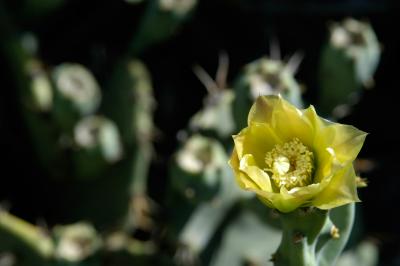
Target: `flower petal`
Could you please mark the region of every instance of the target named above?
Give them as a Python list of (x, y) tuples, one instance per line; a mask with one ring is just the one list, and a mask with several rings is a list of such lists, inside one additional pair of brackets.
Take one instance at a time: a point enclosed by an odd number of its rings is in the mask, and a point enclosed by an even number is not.
[(303, 199), (292, 196), (284, 192), (282, 194), (282, 189), (286, 190), (283, 186), (280, 193), (278, 193), (268, 192), (256, 189), (248, 189), (251, 191), (255, 192), (259, 199), (268, 206), (275, 208), (282, 212), (286, 213), (292, 211), (297, 208), (303, 205), (304, 202)]
[(301, 197), (305, 199), (305, 200), (309, 200), (311, 198), (316, 197), (314, 196), (322, 190), (322, 187), (320, 183), (315, 183), (317, 184), (311, 184), (307, 186), (303, 187), (296, 187), (286, 192), (289, 194), (296, 197)]
[(322, 149), (322, 147), (316, 147), (317, 152), (314, 151), (315, 159), (315, 168), (314, 172), (313, 181), (315, 183), (320, 183), (324, 181), (326, 182), (327, 181), (323, 179), (326, 179), (331, 178), (334, 173), (342, 167), (342, 165), (337, 159), (333, 149), (330, 148)]
[(329, 209), (353, 202), (358, 202), (360, 201), (357, 194), (356, 177), (352, 163), (350, 163), (344, 167), (336, 172), (329, 184), (326, 186), (324, 190), (320, 192), (313, 202), (312, 205), (317, 207), (321, 209)]
[(237, 152), (237, 156), (240, 158), (242, 158), (244, 154), (244, 141), (246, 134), (249, 130), (246, 128), (242, 130), (238, 135), (234, 135), (232, 136), (234, 141), (235, 152)]
[(313, 147), (318, 148), (317, 153), (321, 153), (325, 149), (329, 148), (333, 149), (338, 160), (342, 163), (346, 163), (355, 159), (361, 149), (367, 135), (368, 134), (352, 126), (332, 122), (319, 117), (316, 113), (314, 107), (311, 106), (302, 112), (309, 120), (315, 129), (315, 135)]
[(255, 103), (252, 106), (249, 112), (248, 119), (248, 125), (249, 125), (253, 122), (261, 123), (265, 123), (269, 124), (271, 121), (273, 111), (278, 102), (282, 99), (281, 98), (280, 96), (271, 95), (267, 97), (261, 96), (257, 98)]
[(240, 161), (239, 169), (249, 177), (258, 187), (260, 190), (271, 192), (272, 190), (270, 178), (268, 174), (257, 166), (253, 156), (249, 154), (246, 154)]
[(248, 190), (254, 192), (263, 203), (272, 208), (275, 208), (284, 213), (290, 212), (294, 210), (299, 207), (307, 206), (311, 206), (311, 202), (310, 199), (316, 195), (320, 190), (319, 184), (314, 184), (309, 186), (300, 188), (294, 191), (289, 191), (284, 187), (282, 187), (279, 193), (276, 193), (265, 191), (258, 189), (249, 188)]
[(267, 124), (256, 123), (252, 123), (250, 126), (244, 129), (237, 135), (233, 137), (236, 150), (240, 160), (244, 155), (248, 154), (252, 154), (259, 167), (262, 168), (265, 166), (265, 156), (266, 152), (271, 150), (277, 143), (281, 143), (280, 139)]
[(314, 131), (313, 127), (308, 118), (309, 117), (304, 116), (302, 111), (283, 99), (281, 98), (276, 104), (272, 114), (272, 118), (271, 121), (272, 127), (276, 132), (276, 134), (280, 136), (285, 143), (291, 140), (295, 137), (299, 139), (302, 143), (309, 147), (312, 147), (314, 138)]
[(341, 162), (346, 163), (352, 161), (356, 158), (365, 140), (367, 133), (363, 132), (352, 126), (339, 124), (333, 124), (325, 128), (321, 133), (327, 136), (332, 136), (332, 138), (326, 140), (330, 142), (326, 144), (335, 151), (337, 159)]
[(233, 169), (236, 180), (240, 187), (242, 187), (244, 189), (248, 189), (252, 188), (255, 189), (259, 187), (250, 179), (243, 173), (239, 170), (239, 165), (240, 163), (236, 149), (235, 147), (230, 158), (229, 162), (228, 162), (232, 169)]
[(303, 110), (302, 111), (304, 116), (308, 118), (314, 129), (315, 127), (316, 131), (318, 131), (322, 128), (323, 128), (334, 123), (330, 121), (323, 118), (319, 117), (313, 105), (310, 105), (309, 107)]

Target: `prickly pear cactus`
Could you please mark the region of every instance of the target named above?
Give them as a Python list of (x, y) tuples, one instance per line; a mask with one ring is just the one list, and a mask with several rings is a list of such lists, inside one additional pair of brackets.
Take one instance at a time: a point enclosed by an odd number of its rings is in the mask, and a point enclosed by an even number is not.
[(54, 88), (55, 87), (53, 112), (55, 120), (59, 126), (63, 130), (68, 133), (72, 131), (79, 118), (96, 112), (100, 104), (101, 98), (101, 94), (99, 85), (91, 73), (84, 67), (78, 64), (65, 63), (54, 68), (52, 72)]
[[(63, 63), (56, 66), (49, 66), (37, 57), (36, 49), (29, 49), (19, 37), (7, 31), (3, 32), (6, 41), (2, 47), (7, 52), (18, 87), (21, 100), (20, 108), (25, 120), (38, 159), (46, 173), (44, 179), (53, 193), (49, 193), (49, 203), (57, 206), (55, 212), (61, 224), (76, 223), (74, 225), (57, 225), (52, 232), (31, 224), (4, 211), (0, 213), (1, 235), (1, 251), (6, 251), (7, 259), (15, 260), (18, 265), (100, 265), (101, 255), (110, 247), (103, 242), (109, 242), (110, 237), (103, 236), (97, 229), (112, 230), (118, 229), (123, 237), (122, 248), (111, 244), (111, 251), (105, 253), (110, 261), (118, 261), (121, 251), (129, 262), (136, 255), (140, 256), (148, 252), (146, 247), (142, 248), (140, 240), (136, 243), (129, 235), (135, 229), (151, 223), (149, 216), (150, 204), (147, 195), (147, 182), (148, 170), (152, 156), (152, 139), (154, 128), (152, 121), (154, 106), (150, 76), (144, 64), (137, 60), (123, 60), (110, 77), (109, 89), (98, 81), (88, 68), (78, 63)], [(54, 201), (54, 193), (59, 194)], [(87, 223), (77, 223), (87, 219)]]
[(179, 29), (183, 22), (190, 17), (197, 3), (197, 0), (148, 0), (146, 4), (146, 9), (140, 22), (135, 36), (131, 44), (130, 50), (133, 55), (137, 55), (143, 52), (148, 48), (169, 38)]
[(349, 18), (339, 23), (332, 23), (330, 30), (330, 34), (328, 43), (322, 50), (320, 65), (320, 74), (319, 76), (320, 86), (318, 108), (326, 115), (336, 118), (342, 117), (349, 113), (351, 106), (355, 104), (360, 96), (363, 87), (370, 88), (374, 85), (373, 76), (380, 60), (381, 48), (374, 31), (369, 23)]

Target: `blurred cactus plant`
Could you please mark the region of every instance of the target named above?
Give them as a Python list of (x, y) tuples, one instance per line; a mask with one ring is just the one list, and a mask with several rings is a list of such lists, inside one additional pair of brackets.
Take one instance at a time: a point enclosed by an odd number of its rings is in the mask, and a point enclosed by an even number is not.
[(31, 83), (31, 96), (33, 108), (40, 112), (48, 112), (52, 109), (53, 105), (53, 101), (54, 97), (51, 82), (49, 78), (43, 68), (38, 61), (32, 60), (28, 67), (28, 71), (30, 74), (32, 80)]
[(189, 18), (193, 11), (197, 3), (197, 0), (148, 0), (145, 12), (140, 22), (135, 36), (131, 45), (131, 50), (133, 55), (137, 55), (143, 52), (149, 47), (166, 40), (175, 34), (185, 20)]
[(77, 176), (85, 178), (86, 177), (98, 177), (105, 168), (106, 165), (115, 163), (121, 159), (123, 155), (123, 150), (119, 132), (115, 124), (110, 120), (104, 117), (96, 116), (87, 116), (77, 123), (74, 129), (74, 140), (77, 147), (75, 162), (76, 162)]
[(89, 224), (81, 222), (72, 225), (58, 226), (54, 227), (54, 233), (56, 245), (55, 250), (55, 257), (57, 260), (69, 262), (78, 262), (83, 260), (91, 256), (98, 251), (102, 243), (100, 239), (97, 234), (96, 230)]
[(234, 85), (234, 89), (236, 95), (234, 103), (234, 116), (237, 128), (241, 128), (245, 126), (247, 122), (247, 114), (253, 102), (258, 96), (267, 95), (281, 95), (290, 102), (299, 107), (303, 107), (303, 101), (301, 95), (301, 87), (294, 77), (296, 71), (300, 60), (297, 55), (286, 63), (278, 59), (273, 59), (265, 57), (255, 61), (245, 66), (242, 73), (236, 81)]
[(196, 65), (193, 70), (194, 72), (206, 88), (208, 93), (203, 102), (204, 107), (200, 110), (191, 118), (189, 126), (192, 131), (197, 132), (199, 131), (205, 134), (211, 134), (221, 140), (226, 140), (233, 132), (235, 128), (232, 109), (235, 96), (234, 92), (226, 87), (229, 65), (229, 60), (228, 56), (225, 52), (221, 52), (219, 56), (219, 62), (215, 80), (209, 76), (207, 72), (201, 67)]
[(349, 113), (350, 107), (357, 102), (363, 87), (369, 88), (373, 86), (373, 76), (377, 68), (380, 58), (381, 52), (381, 48), (376, 35), (369, 23), (349, 18), (339, 23), (333, 23), (330, 28), (330, 34), (328, 43), (322, 51), (320, 66), (320, 86), (318, 108), (326, 115), (338, 118), (342, 117)]
[(77, 64), (70, 64), (66, 63), (56, 67), (53, 71), (53, 78), (55, 86), (54, 116), (62, 128), (68, 131), (72, 129), (79, 118), (86, 115), (92, 114), (96, 111), (100, 104), (101, 98), (101, 94), (99, 86), (92, 74), (82, 66)]
[[(199, 135), (194, 135), (187, 140), (183, 148), (177, 153), (176, 158), (177, 167), (176, 171), (183, 171), (188, 178), (182, 178), (182, 174), (172, 174), (172, 184), (174, 188), (184, 194), (189, 199), (195, 198), (201, 201), (201, 197), (208, 201), (213, 196), (219, 187), (221, 170), (224, 166), (226, 161), (226, 156), (222, 146), (218, 142)], [(201, 186), (198, 189), (197, 186)]]
[(3, 210), (0, 210), (0, 250), (8, 252), (7, 259), (2, 258), (2, 260), (13, 261), (18, 265), (26, 265), (26, 266), (34, 264), (39, 265), (45, 265), (47, 261), (53, 256), (54, 248), (54, 244), (50, 236), (46, 230), (37, 226), (35, 226)]

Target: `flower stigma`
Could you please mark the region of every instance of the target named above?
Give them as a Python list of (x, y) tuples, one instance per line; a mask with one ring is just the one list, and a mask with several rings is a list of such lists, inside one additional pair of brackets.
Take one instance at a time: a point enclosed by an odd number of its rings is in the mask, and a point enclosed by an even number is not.
[(313, 153), (297, 138), (295, 138), (290, 141), (282, 144), (276, 144), (272, 150), (266, 153), (265, 160), (267, 167), (265, 171), (269, 173), (276, 186), (280, 188), (283, 186), (289, 190), (295, 187), (302, 187), (311, 184), (312, 180), (313, 164), (314, 166), (313, 157)]

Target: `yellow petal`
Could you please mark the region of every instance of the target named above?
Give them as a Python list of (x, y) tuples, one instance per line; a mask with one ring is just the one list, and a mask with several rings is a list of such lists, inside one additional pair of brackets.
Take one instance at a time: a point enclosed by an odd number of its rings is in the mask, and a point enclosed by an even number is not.
[(301, 187), (297, 187), (290, 189), (292, 190), (287, 191), (287, 193), (295, 197), (303, 198), (306, 202), (307, 201), (316, 196), (316, 194), (320, 192), (322, 189), (322, 187), (320, 183), (315, 183), (317, 184), (312, 184), (307, 186)]
[(314, 200), (312, 204), (317, 207), (321, 209), (329, 209), (353, 202), (358, 202), (359, 200), (357, 193), (356, 177), (352, 163), (350, 163), (335, 173), (328, 185), (317, 196)]
[(252, 123), (250, 126), (244, 129), (237, 135), (233, 137), (236, 150), (240, 160), (244, 155), (248, 154), (252, 154), (255, 160), (260, 168), (265, 168), (265, 156), (266, 152), (270, 150), (274, 147), (276, 143), (280, 143), (282, 141), (280, 139), (267, 124), (256, 123)]
[(246, 190), (250, 190), (257, 189), (259, 188), (257, 184), (250, 179), (245, 173), (239, 172), (236, 176), (236, 182), (238, 183), (240, 187)]
[(237, 152), (235, 148), (234, 149), (230, 158), (229, 162), (228, 162), (232, 169), (233, 169), (236, 180), (240, 187), (242, 187), (244, 189), (248, 189), (252, 188), (255, 189), (259, 187), (250, 179), (243, 173), (239, 170), (239, 164), (240, 164)]
[[(367, 133), (363, 132), (352, 126), (339, 124), (334, 124), (326, 127), (321, 133), (325, 135), (325, 137), (328, 146), (332, 148), (335, 152), (338, 160), (343, 163), (346, 163), (355, 159), (361, 149), (367, 135)], [(331, 136), (331, 139), (327, 138), (327, 136)]]
[(264, 191), (258, 189), (254, 189), (250, 188), (249, 190), (254, 192), (263, 203), (272, 208), (275, 208), (284, 213), (290, 212), (300, 207), (313, 206), (313, 202), (312, 199), (318, 195), (323, 188), (319, 184), (312, 184), (305, 187), (300, 187), (294, 188), (289, 191), (284, 187), (282, 187), (279, 193), (272, 193)]
[(292, 196), (285, 193), (282, 194), (282, 189), (285, 190), (283, 186), (280, 193), (278, 193), (268, 192), (260, 190), (254, 189), (248, 189), (251, 191), (255, 192), (259, 199), (268, 206), (269, 206), (278, 210), (285, 213), (292, 211), (299, 207), (303, 205), (304, 202), (303, 199)]
[(271, 121), (272, 127), (283, 141), (287, 142), (291, 140), (295, 137), (299, 139), (303, 144), (311, 148), (313, 144), (314, 136), (314, 129), (307, 116), (304, 116), (302, 111), (298, 109), (285, 100), (281, 98), (275, 105), (272, 115)]
[(312, 125), (315, 131), (315, 135), (313, 143), (313, 150), (317, 166), (314, 179), (315, 182), (321, 182), (323, 178), (327, 177), (334, 173), (338, 167), (345, 165), (349, 162), (354, 160), (359, 152), (363, 144), (367, 134), (364, 132), (359, 130), (352, 126), (332, 122), (318, 116), (313, 106), (309, 107), (302, 112), (308, 119)]
[(240, 161), (240, 163), (239, 170), (246, 174), (258, 187), (261, 190), (270, 192), (272, 189), (271, 185), (270, 178), (266, 172), (262, 170), (257, 166), (253, 156), (250, 154), (246, 154)]
[(252, 106), (249, 112), (248, 119), (248, 124), (249, 126), (252, 122), (263, 123), (267, 123), (267, 124), (271, 122), (272, 114), (277, 104), (281, 99), (281, 97), (279, 96), (272, 95), (265, 97), (266, 96), (261, 96), (257, 98), (255, 103)]
[(329, 148), (318, 147), (316, 148), (317, 152), (314, 152), (315, 160), (315, 165), (316, 167), (314, 173), (314, 177), (313, 182), (316, 183), (321, 183), (324, 179), (329, 178), (331, 178), (333, 173), (334, 173), (342, 167), (342, 163), (341, 165), (337, 160), (333, 149)]
[(237, 170), (239, 167), (239, 162), (238, 155), (236, 147), (235, 146), (232, 152), (232, 154), (228, 162), (228, 163), (234, 171), (238, 171)]
[(360, 130), (352, 126), (332, 122), (322, 118), (317, 115), (313, 106), (311, 106), (302, 112), (305, 114), (315, 130), (315, 137), (313, 146), (317, 149), (316, 152), (319, 153), (328, 148), (332, 148), (333, 149), (338, 160), (343, 163), (354, 160), (358, 154), (365, 140), (367, 133)]
[(245, 128), (237, 135), (233, 135), (234, 144), (235, 150), (236, 151), (239, 158), (243, 157), (244, 153), (244, 141), (246, 134), (249, 130), (246, 128)]
[(318, 131), (322, 128), (323, 128), (334, 123), (330, 121), (318, 116), (315, 109), (313, 105), (310, 105), (310, 106), (302, 111), (304, 116), (308, 118), (309, 121), (312, 125), (315, 130)]

